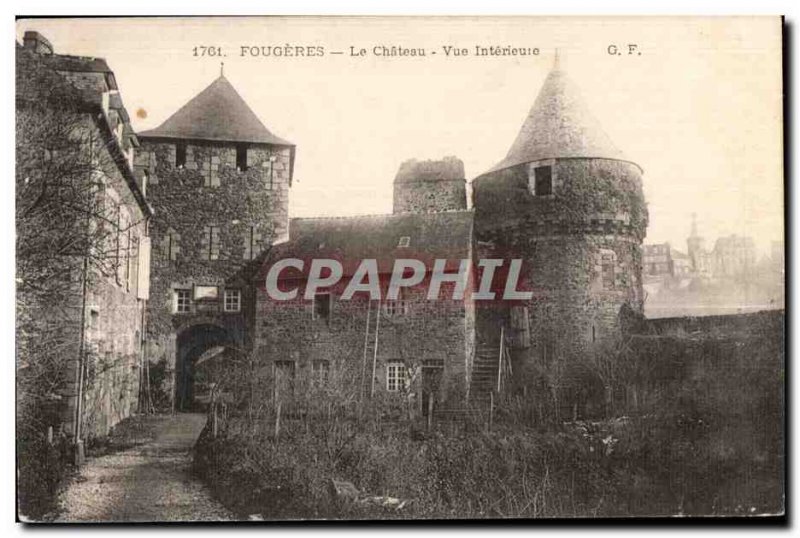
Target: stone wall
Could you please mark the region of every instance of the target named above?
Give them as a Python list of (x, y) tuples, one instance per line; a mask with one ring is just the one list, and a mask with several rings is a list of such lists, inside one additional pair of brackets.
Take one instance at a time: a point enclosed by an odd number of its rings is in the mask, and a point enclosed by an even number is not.
[[(290, 301), (276, 301), (269, 298), (262, 285), (257, 292), (256, 319), (256, 358), (263, 391), (261, 398), (270, 398), (272, 386), (269, 381), (275, 360), (295, 360), (297, 377), (309, 376), (312, 360), (328, 360), (332, 370), (345, 371), (343, 390), (357, 395), (361, 385), (368, 394), (372, 383), (375, 300), (370, 306), (367, 295), (359, 292), (349, 301), (337, 300), (343, 290), (344, 283), (334, 288), (330, 319), (313, 319), (313, 301), (302, 300), (304, 287), (300, 282), (298, 298)], [(462, 398), (465, 392), (471, 341), (471, 306), (468, 301), (426, 300), (428, 278), (420, 286), (404, 292), (402, 312), (388, 315), (385, 302), (381, 308), (380, 325), (378, 329), (378, 348), (374, 380), (376, 398), (387, 396), (386, 366), (389, 361), (403, 361), (410, 370), (410, 390), (414, 404), (418, 406), (422, 366), (442, 366), (444, 380), (438, 402)], [(372, 320), (365, 361), (365, 346), (368, 310)], [(444, 282), (440, 297), (450, 297), (453, 289)]]
[[(108, 221), (97, 225), (108, 227), (103, 248), (98, 248), (88, 277), (85, 303), (83, 422), (82, 431), (86, 437), (107, 435), (111, 427), (137, 410), (142, 337), (143, 333), (142, 318), (144, 303), (139, 297), (139, 266), (147, 236), (147, 226), (143, 209), (139, 206), (126, 180), (114, 162), (100, 132), (88, 115), (84, 124), (86, 130), (93, 129), (99, 167), (102, 171), (104, 189), (102, 214)], [(65, 362), (67, 385), (65, 392), (67, 399), (62, 415), (65, 431), (74, 432), (76, 411), (78, 354), (81, 336), (77, 334), (75, 351)], [(76, 330), (80, 333), (81, 315), (83, 309), (82, 284), (76, 281), (76, 295), (69, 311), (76, 321)], [(75, 266), (76, 275), (83, 269)]]

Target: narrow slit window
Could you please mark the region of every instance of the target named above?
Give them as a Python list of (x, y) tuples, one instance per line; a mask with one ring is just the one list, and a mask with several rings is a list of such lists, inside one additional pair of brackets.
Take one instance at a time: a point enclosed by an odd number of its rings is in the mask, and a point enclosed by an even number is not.
[(175, 165), (177, 168), (181, 168), (185, 166), (186, 162), (186, 142), (180, 142), (176, 144), (176, 154)]
[(534, 194), (537, 196), (544, 196), (553, 194), (552, 175), (552, 166), (542, 166), (534, 168)]
[(247, 171), (248, 167), (247, 153), (248, 149), (246, 144), (238, 144), (236, 147), (236, 166), (239, 171)]
[(319, 293), (314, 295), (313, 310), (313, 319), (320, 319), (329, 320), (331, 315), (331, 297), (330, 293)]

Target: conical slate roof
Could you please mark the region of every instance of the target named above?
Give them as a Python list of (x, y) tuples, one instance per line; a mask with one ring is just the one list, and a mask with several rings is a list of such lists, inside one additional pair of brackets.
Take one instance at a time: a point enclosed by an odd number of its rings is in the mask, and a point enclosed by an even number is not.
[(491, 172), (538, 160), (560, 158), (604, 158), (622, 160), (627, 160), (610, 139), (585, 104), (578, 89), (562, 70), (557, 65), (548, 75), (532, 107), (506, 157), (489, 171)]
[(216, 80), (166, 120), (157, 128), (139, 133), (140, 137), (172, 138), (217, 141), (246, 142), (289, 146), (293, 144), (273, 134), (267, 129), (226, 78), (221, 74)]

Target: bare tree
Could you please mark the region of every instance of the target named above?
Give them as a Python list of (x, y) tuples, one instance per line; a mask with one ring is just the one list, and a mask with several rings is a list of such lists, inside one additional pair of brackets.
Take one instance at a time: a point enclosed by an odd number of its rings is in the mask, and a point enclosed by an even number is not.
[(40, 460), (48, 449), (47, 428), (58, 423), (66, 387), (75, 373), (67, 370), (68, 362), (89, 351), (82, 349), (86, 289), (98, 280), (113, 276), (132, 245), (119, 244), (120, 222), (114, 217), (120, 210), (105, 194), (106, 179), (114, 173), (116, 150), (109, 136), (104, 136), (97, 113), (81, 92), (27, 51), (19, 50), (17, 60), (16, 148), (15, 200), (16, 204), (16, 317), (17, 417), (21, 506), (26, 506), (26, 469), (33, 473), (33, 484), (29, 484), (29, 511), (46, 509), (37, 503), (35, 489), (48, 481)]

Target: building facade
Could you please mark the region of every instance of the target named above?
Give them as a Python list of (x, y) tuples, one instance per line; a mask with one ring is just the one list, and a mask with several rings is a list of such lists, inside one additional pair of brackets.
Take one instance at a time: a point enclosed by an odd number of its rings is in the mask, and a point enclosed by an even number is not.
[[(246, 172), (234, 165), (246, 161), (235, 157), (243, 137), (213, 134), (221, 118), (201, 119), (221, 109), (203, 94), (232, 91), (221, 78), (157, 129), (140, 134), (143, 146), (137, 168), (148, 178), (151, 199), (159, 215), (151, 229), (155, 247), (148, 347), (151, 356), (173, 362), (178, 409), (193, 401), (191, 363), (211, 347), (222, 345), (251, 351), (263, 398), (296, 398), (319, 376), (340, 375), (349, 380), (353, 397), (403, 396), (412, 409), (424, 413), (430, 405), (471, 397), (479, 401), (497, 388), (505, 352), (515, 372), (562, 372), (594, 343), (620, 334), (628, 318), (642, 317), (641, 244), (647, 221), (639, 167), (620, 153), (587, 110), (566, 74), (557, 68), (550, 73), (506, 159), (473, 182), (473, 211), (468, 210), (463, 165), (458, 159), (403, 163), (394, 181), (394, 214), (334, 219), (294, 219), (288, 227), (289, 239), (269, 247), (286, 231), (285, 210), (294, 148), (280, 140), (262, 140), (262, 153), (255, 152)], [(353, 276), (355, 260), (377, 259), (383, 286), (396, 259), (426, 259), (426, 278), (401, 299), (372, 300), (364, 294), (341, 300), (342, 284), (304, 298), (307, 273), (285, 272), (281, 283), (300, 289), (293, 301), (273, 301), (263, 286), (270, 266), (284, 258), (304, 259), (306, 272), (313, 258), (334, 258), (344, 263), (346, 277)], [(464, 259), (472, 260), (471, 279), (480, 278), (479, 259), (522, 259), (521, 289), (532, 293), (531, 300), (474, 302), (470, 292), (460, 301), (427, 301), (425, 291), (436, 258), (457, 264)], [(278, 169), (262, 167), (268, 157), (277, 155), (283, 164), (279, 195), (262, 187)], [(248, 251), (246, 237), (250, 226), (258, 226), (263, 242)], [(227, 312), (225, 296), (240, 291), (241, 311)], [(258, 272), (246, 261), (263, 250)], [(241, 195), (260, 200), (249, 212)], [(220, 123), (236, 126), (236, 117)], [(526, 375), (514, 375), (523, 386)]]
[[(284, 403), (313, 401), (315, 391), (335, 388), (341, 401), (381, 400), (406, 407), (410, 413), (425, 415), (429, 410), (465, 400), (474, 345), (474, 304), (468, 291), (459, 299), (453, 299), (454, 282), (443, 282), (436, 301), (427, 298), (435, 259), (445, 260), (444, 271), (458, 273), (462, 260), (471, 260), (472, 212), (463, 210), (428, 213), (404, 213), (355, 217), (292, 220), (290, 241), (272, 248), (257, 279), (255, 342), (256, 373), (262, 398), (282, 399)], [(395, 259), (412, 259), (422, 262), (427, 271), (419, 284), (401, 290), (394, 300), (387, 295)], [(313, 259), (335, 259), (343, 265), (342, 278), (337, 284), (316, 290), (306, 298), (309, 265)], [(273, 264), (288, 258), (304, 260), (304, 269), (281, 271), (278, 289), (297, 290), (296, 298), (276, 301), (265, 289), (266, 276)], [(351, 280), (361, 281), (357, 270), (363, 260), (375, 260), (375, 273), (381, 292), (378, 298), (363, 290), (348, 297), (344, 291)], [(314, 385), (322, 381), (329, 385)]]
[[(76, 93), (75, 101), (59, 100), (40, 120), (46, 122), (51, 136), (43, 150), (42, 174), (46, 180), (47, 170), (58, 170), (55, 183), (60, 182), (64, 198), (60, 203), (76, 208), (72, 214), (62, 206), (57, 214), (71, 222), (59, 222), (55, 226), (74, 229), (81, 246), (67, 255), (58, 242), (62, 235), (54, 234), (52, 258), (68, 281), (69, 291), (66, 296), (51, 300), (28, 313), (68, 332), (63, 364), (65, 384), (60, 415), (62, 432), (80, 441), (88, 437), (105, 435), (117, 423), (137, 410), (141, 375), (144, 309), (149, 293), (149, 220), (153, 212), (145, 198), (145, 186), (137, 181), (132, 166), (139, 143), (133, 131), (112, 71), (103, 59), (56, 54), (48, 41), (39, 32), (25, 32), (23, 46), (18, 48), (17, 75), (32, 79), (40, 91), (47, 92), (64, 84)], [(18, 102), (18, 123), (35, 127), (40, 110), (26, 102), (24, 92)], [(45, 88), (41, 72), (52, 74), (51, 87)], [(47, 341), (46, 333), (36, 337)], [(17, 254), (25, 257), (24, 249)]]
[(153, 251), (151, 271), (151, 295), (147, 315), (147, 354), (152, 364), (161, 363), (168, 373), (166, 390), (173, 395), (175, 409), (189, 409), (193, 406), (196, 375), (194, 365), (202, 353), (215, 346), (241, 350), (251, 346), (254, 307), (251, 283), (253, 262), (272, 242), (288, 233), (288, 200), (293, 174), (295, 147), (266, 128), (225, 77), (221, 76), (156, 128), (140, 133), (141, 149), (135, 162), (136, 173), (148, 187), (149, 197), (156, 213), (151, 228)]

